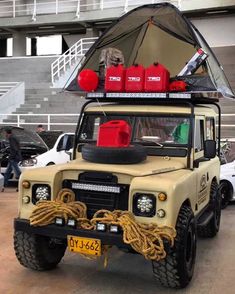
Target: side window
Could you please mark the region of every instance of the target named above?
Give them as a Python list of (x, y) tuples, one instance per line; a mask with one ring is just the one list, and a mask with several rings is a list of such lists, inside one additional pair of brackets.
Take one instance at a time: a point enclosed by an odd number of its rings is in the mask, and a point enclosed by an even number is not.
[(60, 140), (57, 146), (57, 151), (65, 150), (69, 150), (73, 147), (74, 139), (74, 135), (69, 135), (65, 134)]
[(66, 148), (68, 150), (72, 148), (73, 146), (74, 140), (74, 136), (73, 135), (69, 135), (68, 138), (68, 140)]
[(203, 150), (204, 134), (204, 120), (200, 119), (196, 119), (195, 122), (195, 136), (194, 140), (195, 144), (195, 152), (198, 152)]
[(206, 118), (206, 139), (209, 140), (215, 140), (215, 125), (214, 118)]
[(96, 140), (99, 126), (101, 122), (101, 121), (100, 117), (91, 116), (87, 116), (84, 121), (84, 123), (82, 127), (82, 130), (80, 135), (80, 139), (83, 140)]
[(63, 147), (63, 143), (64, 137), (61, 137), (61, 138), (57, 146), (57, 149), (61, 149)]

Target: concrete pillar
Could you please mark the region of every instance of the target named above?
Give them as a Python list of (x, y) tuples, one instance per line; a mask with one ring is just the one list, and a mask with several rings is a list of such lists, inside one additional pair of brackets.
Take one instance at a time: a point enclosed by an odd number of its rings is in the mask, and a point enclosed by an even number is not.
[(99, 37), (99, 30), (95, 28), (87, 28), (86, 31), (86, 35), (84, 37), (86, 38)]
[(37, 38), (31, 38), (31, 56), (37, 56)]
[(62, 38), (62, 54), (66, 52), (69, 48), (69, 47), (63, 35)]
[(26, 35), (23, 33), (19, 32), (15, 32), (14, 34), (13, 32), (13, 56), (26, 56)]
[(0, 38), (0, 57), (6, 57), (7, 55), (7, 38)]

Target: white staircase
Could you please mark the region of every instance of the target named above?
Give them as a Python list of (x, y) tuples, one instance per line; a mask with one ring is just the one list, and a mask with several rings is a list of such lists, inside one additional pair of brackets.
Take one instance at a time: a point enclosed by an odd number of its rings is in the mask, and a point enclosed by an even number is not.
[(7, 115), (5, 114), (15, 111), (17, 107), (19, 107), (20, 104), (24, 103), (25, 97), (25, 87), (24, 82), (0, 82), (0, 124)]
[(97, 38), (93, 37), (91, 38), (82, 38), (71, 47), (62, 55), (51, 64), (51, 77), (52, 87), (55, 88), (63, 88), (65, 84), (71, 75), (82, 58), (96, 40)]

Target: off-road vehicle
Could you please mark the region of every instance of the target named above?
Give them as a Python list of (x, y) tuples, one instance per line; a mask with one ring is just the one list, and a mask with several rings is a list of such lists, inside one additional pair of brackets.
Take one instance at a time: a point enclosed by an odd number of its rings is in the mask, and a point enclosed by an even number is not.
[[(167, 287), (180, 288), (185, 287), (190, 281), (193, 275), (196, 253), (197, 235), (210, 238), (215, 236), (219, 230), (221, 209), (221, 201), (219, 188), (220, 159), (220, 109), (216, 102), (218, 91), (225, 96), (233, 95), (221, 69), (210, 49), (195, 28), (172, 5), (164, 4), (146, 5), (136, 9), (124, 16), (103, 35), (88, 52), (85, 62), (79, 71), (88, 68), (92, 68), (98, 71), (98, 57), (103, 49), (109, 47), (116, 47), (124, 53), (125, 65), (129, 66), (136, 62), (148, 66), (159, 53), (158, 61), (166, 65), (173, 76), (183, 67), (190, 56), (202, 47), (207, 52), (208, 57), (194, 75), (187, 76), (183, 79), (191, 87), (185, 92), (177, 93), (106, 93), (100, 84), (98, 90), (87, 94), (87, 101), (82, 108), (75, 136), (74, 158), (70, 163), (27, 171), (21, 175), (19, 187), (19, 214), (15, 221), (14, 245), (17, 258), (23, 266), (37, 270), (53, 269), (61, 260), (67, 247), (70, 251), (88, 254), (99, 255), (106, 244), (128, 251), (137, 251), (151, 260), (154, 275), (159, 282)], [(151, 249), (146, 242), (141, 251), (131, 243), (129, 236), (137, 232), (136, 242), (141, 246), (149, 238), (155, 238)], [(117, 131), (115, 124), (125, 125), (127, 137)], [(115, 140), (119, 136), (124, 140), (109, 148), (106, 141)], [(156, 251), (161, 245), (165, 249), (160, 254), (153, 258)], [(71, 212), (73, 202), (81, 216), (76, 218), (75, 209)], [(76, 83), (72, 82), (67, 90), (77, 89)], [(104, 209), (107, 213), (100, 217), (95, 213)], [(128, 231), (127, 227), (131, 223), (136, 230)], [(123, 221), (122, 215), (128, 216), (129, 223)], [(69, 201), (72, 194), (77, 202)], [(61, 192), (68, 196), (61, 199)], [(166, 234), (173, 238), (166, 238)], [(150, 250), (153, 254), (149, 258)]]

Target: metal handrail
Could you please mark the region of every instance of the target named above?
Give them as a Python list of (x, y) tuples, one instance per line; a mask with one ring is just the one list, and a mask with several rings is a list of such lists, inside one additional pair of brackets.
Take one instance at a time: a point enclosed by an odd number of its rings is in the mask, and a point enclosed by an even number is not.
[[(76, 126), (77, 124), (78, 119), (80, 115), (79, 113), (75, 113), (75, 114), (71, 113), (57, 114), (22, 114), (0, 113), (0, 119), (1, 121), (1, 117), (8, 117), (8, 116), (12, 117), (17, 117), (17, 121), (7, 122), (0, 122), (0, 125), (15, 125), (19, 127), (24, 126), (37, 126), (38, 124), (42, 124), (47, 127), (47, 130), (51, 130), (52, 126)], [(53, 122), (52, 118), (56, 118), (54, 117), (60, 117), (64, 119), (64, 118), (69, 117), (74, 117), (74, 124), (73, 122), (67, 123), (63, 121), (59, 122)], [(221, 128), (228, 127), (235, 128), (235, 124), (225, 124), (221, 123)], [(29, 117), (33, 118), (33, 122), (25, 122), (25, 117)], [(229, 116), (233, 117), (235, 114), (231, 113), (229, 114), (221, 114), (222, 117)], [(46, 116), (47, 120), (46, 122), (39, 119)]]
[(98, 37), (94, 37), (92, 38), (84, 38), (79, 40), (62, 55), (51, 64), (51, 79), (53, 85), (66, 71), (69, 68), (80, 60), (85, 54)]
[(9, 17), (26, 16), (31, 15), (33, 21), (35, 21), (37, 15), (44, 14), (55, 14), (71, 12), (75, 13), (76, 17), (80, 18), (80, 13), (85, 11), (109, 9), (115, 7), (120, 7), (125, 13), (131, 8), (141, 5), (146, 4), (165, 2), (169, 2), (179, 7), (181, 0), (165, 0), (161, 1), (157, 0), (121, 0), (117, 1), (111, 0), (100, 0), (92, 1), (92, 3), (88, 3), (84, 4), (79, 0), (54, 0), (48, 1), (34, 0), (30, 0), (22, 4), (21, 0), (14, 0), (10, 1), (2, 0), (0, 3), (0, 17)]
[[(77, 125), (77, 121), (80, 114), (76, 113), (76, 114), (67, 113), (61, 114), (23, 114), (14, 114), (8, 113), (1, 114), (0, 112), (0, 120), (2, 116), (3, 117), (5, 118), (9, 116), (10, 117), (16, 117), (18, 121), (6, 122), (0, 122), (0, 125), (16, 125), (17, 127), (34, 125), (35, 126), (39, 125), (37, 124), (42, 124), (47, 127), (47, 130), (51, 130), (52, 125), (53, 126), (75, 126)], [(64, 119), (64, 118), (69, 117), (74, 117), (74, 123), (72, 122), (68, 123), (64, 122), (52, 122), (54, 117), (60, 117)], [(29, 117), (33, 118), (33, 122), (25, 122), (25, 117)], [(48, 121), (44, 122), (39, 119), (43, 118), (41, 117), (46, 117)]]

